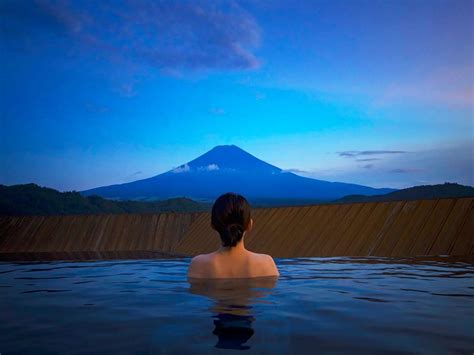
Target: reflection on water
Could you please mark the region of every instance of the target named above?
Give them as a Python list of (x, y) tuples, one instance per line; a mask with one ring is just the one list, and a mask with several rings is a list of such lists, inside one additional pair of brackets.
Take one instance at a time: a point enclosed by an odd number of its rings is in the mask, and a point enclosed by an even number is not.
[(11, 253), (0, 252), (0, 261), (18, 261), (22, 262), (27, 261), (67, 261), (65, 260), (73, 261), (116, 260), (161, 259), (169, 259), (187, 257), (185, 255), (155, 251), (72, 251), (64, 252), (15, 252)]
[(46, 262), (0, 262), (0, 353), (5, 354), (165, 354), (212, 354), (241, 351), (262, 354), (304, 354), (323, 353), (380, 354), (385, 353), (472, 354), (474, 341), (474, 264), (472, 259), (464, 260), (446, 257), (407, 259), (369, 257), (365, 258), (300, 258), (275, 260), (281, 274), (277, 281), (268, 279), (188, 280), (186, 274), (190, 259), (126, 260), (83, 262), (52, 261)]
[(256, 319), (252, 316), (235, 315), (228, 313), (218, 313), (214, 322), (215, 327), (213, 333), (218, 337), (218, 341), (215, 347), (218, 348), (227, 349), (246, 350), (250, 348), (250, 346), (244, 344), (251, 338), (254, 333), (252, 326), (252, 322)]
[(229, 349), (246, 350), (251, 347), (245, 343), (254, 335), (253, 323), (256, 319), (252, 313), (252, 305), (262, 301), (271, 291), (275, 287), (278, 277), (261, 277), (249, 279), (199, 279), (189, 278), (190, 285), (189, 290), (190, 293), (207, 297), (213, 301), (210, 311), (213, 315), (213, 319), (214, 327), (213, 334), (217, 336), (218, 340), (215, 346), (216, 348)]

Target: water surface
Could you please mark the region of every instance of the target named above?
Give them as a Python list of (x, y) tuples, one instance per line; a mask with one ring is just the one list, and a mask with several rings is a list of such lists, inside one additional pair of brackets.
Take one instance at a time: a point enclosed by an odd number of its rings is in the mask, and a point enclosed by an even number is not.
[(445, 258), (429, 260), (374, 258), (301, 258), (276, 260), (281, 275), (278, 280), (270, 278), (247, 280), (202, 281), (189, 283), (185, 276), (189, 258), (178, 259), (69, 262), (0, 262), (0, 352), (4, 354), (25, 353), (181, 353), (185, 352), (216, 353), (230, 350), (263, 353), (361, 353), (400, 352), (433, 354), (456, 353), (472, 354), (474, 349), (474, 265), (470, 262), (455, 261)]

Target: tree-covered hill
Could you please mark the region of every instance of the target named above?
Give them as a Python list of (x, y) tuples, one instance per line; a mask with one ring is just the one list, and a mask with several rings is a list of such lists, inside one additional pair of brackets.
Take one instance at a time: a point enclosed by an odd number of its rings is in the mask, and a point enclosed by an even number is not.
[(14, 185), (10, 186), (0, 185), (0, 215), (59, 215), (82, 214), (108, 214), (131, 213), (154, 213), (174, 211), (177, 212), (205, 211), (209, 210), (211, 205), (207, 203), (202, 203), (186, 198), (175, 198), (159, 201), (151, 201), (147, 202), (137, 201), (122, 201), (108, 200), (98, 196), (90, 196), (84, 197), (80, 193), (75, 191), (67, 192), (60, 192), (54, 189), (31, 184)]
[(398, 190), (387, 194), (370, 196), (360, 195), (348, 195), (334, 202), (345, 202), (349, 203), (360, 202), (377, 202), (388, 201), (409, 200), (428, 199), (447, 198), (470, 197), (474, 196), (474, 188), (469, 186), (462, 185), (455, 183), (443, 183), (445, 184), (431, 185), (424, 185)]

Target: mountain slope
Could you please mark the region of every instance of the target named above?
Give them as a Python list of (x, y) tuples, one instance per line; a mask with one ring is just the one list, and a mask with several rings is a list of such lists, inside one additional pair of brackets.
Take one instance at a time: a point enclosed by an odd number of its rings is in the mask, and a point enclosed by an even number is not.
[(185, 198), (179, 198), (162, 201), (145, 202), (135, 201), (113, 201), (104, 199), (98, 196), (91, 196), (85, 197), (77, 192), (60, 192), (51, 188), (41, 187), (35, 184), (26, 184), (9, 186), (0, 185), (0, 215), (61, 215), (84, 214), (100, 214), (105, 213), (109, 214), (132, 213), (156, 213), (173, 211), (178, 212), (192, 212), (205, 211), (210, 209), (210, 204), (199, 203)]
[(221, 194), (230, 191), (241, 193), (250, 200), (261, 199), (301, 199), (325, 201), (332, 200), (351, 194), (373, 195), (391, 192), (394, 189), (377, 189), (361, 185), (324, 181), (299, 176), (282, 170), (257, 158), (234, 145), (228, 146), (218, 146), (199, 157), (170, 171), (150, 178), (127, 183), (96, 188), (81, 192), (86, 196), (94, 194), (107, 198), (116, 199), (158, 199), (171, 198), (177, 196), (185, 196), (192, 199), (213, 200)]

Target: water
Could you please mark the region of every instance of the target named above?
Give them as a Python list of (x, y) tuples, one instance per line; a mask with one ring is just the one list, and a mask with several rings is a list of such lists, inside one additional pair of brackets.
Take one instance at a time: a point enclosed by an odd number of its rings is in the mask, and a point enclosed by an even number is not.
[(189, 259), (70, 262), (0, 263), (0, 354), (28, 353), (119, 353), (208, 353), (245, 350), (249, 353), (362, 353), (401, 352), (434, 354), (457, 353), (471, 354), (474, 350), (474, 264), (441, 258), (437, 260), (407, 260), (364, 258), (304, 258), (276, 260), (281, 274), (278, 280), (267, 278), (245, 280), (187, 283), (186, 272)]

